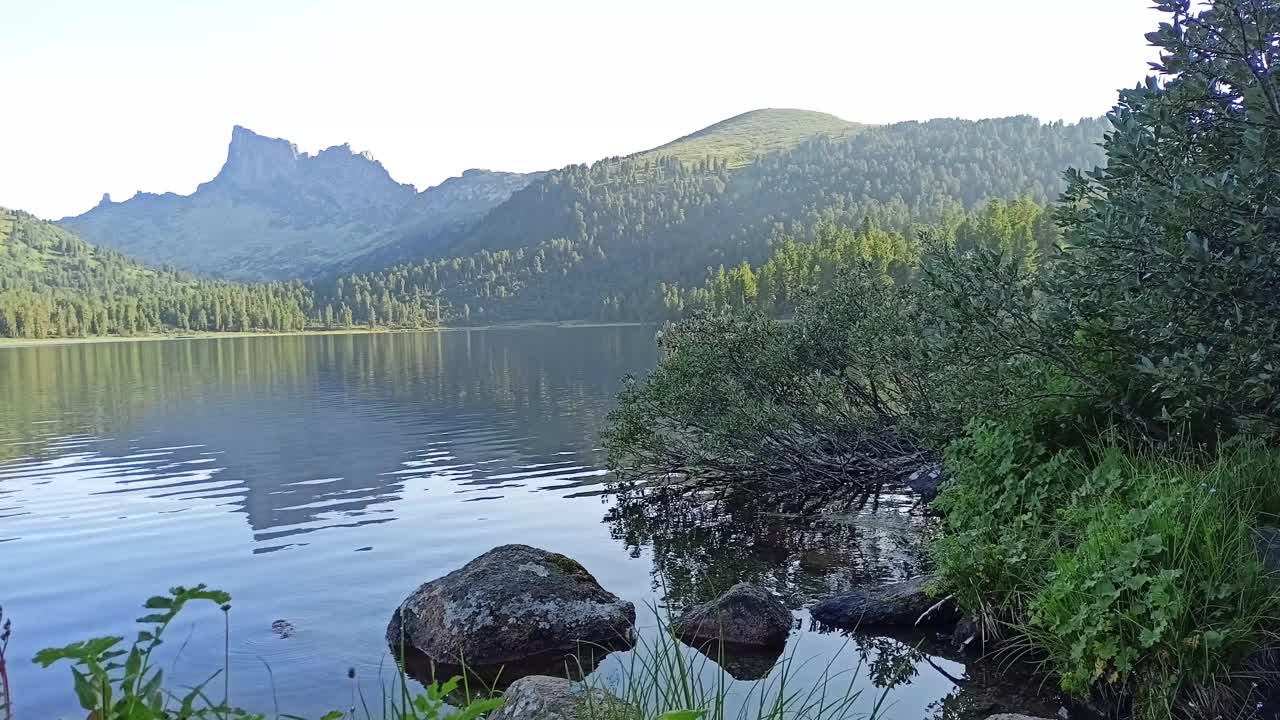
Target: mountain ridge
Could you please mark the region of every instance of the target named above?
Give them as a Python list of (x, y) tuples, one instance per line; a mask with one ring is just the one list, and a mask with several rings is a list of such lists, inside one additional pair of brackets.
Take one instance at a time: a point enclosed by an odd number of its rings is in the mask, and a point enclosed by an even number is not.
[(312, 277), (409, 233), (426, 239), (476, 219), (540, 175), (472, 170), (420, 192), (412, 185), (395, 181), (385, 167), (368, 153), (353, 151), (349, 144), (333, 145), (314, 154), (303, 153), (289, 140), (261, 135), (243, 126), (234, 125), (225, 160), (217, 174), (188, 195), (140, 192), (118, 203), (107, 194), (89, 211), (57, 221), (93, 244), (118, 250), (151, 265), (169, 265), (206, 275), (237, 280), (275, 280)]

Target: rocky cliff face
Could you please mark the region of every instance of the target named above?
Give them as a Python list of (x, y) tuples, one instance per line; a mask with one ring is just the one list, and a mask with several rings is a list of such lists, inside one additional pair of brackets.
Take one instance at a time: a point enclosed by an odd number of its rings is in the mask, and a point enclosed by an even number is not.
[(263, 188), (276, 181), (293, 182), (298, 174), (299, 161), (302, 157), (294, 144), (286, 140), (262, 136), (237, 124), (233, 129), (226, 161), (217, 176), (211, 181), (200, 186), (197, 191), (220, 187), (256, 189)]
[(314, 155), (302, 153), (290, 141), (263, 136), (236, 125), (222, 169), (190, 195), (140, 193), (125, 202), (112, 202), (107, 194), (97, 206), (83, 214), (60, 222), (92, 242), (119, 249), (147, 263), (170, 265), (209, 275), (244, 280), (303, 278), (315, 276), (410, 237), (419, 240), (476, 220), (533, 179), (531, 175), (473, 170), (420, 193), (411, 185), (396, 182), (382, 165), (367, 153), (354, 152), (347, 144), (330, 147)]

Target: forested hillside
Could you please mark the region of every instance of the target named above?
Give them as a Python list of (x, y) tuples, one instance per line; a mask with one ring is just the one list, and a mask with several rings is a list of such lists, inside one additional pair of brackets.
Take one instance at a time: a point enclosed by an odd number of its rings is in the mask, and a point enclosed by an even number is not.
[(443, 297), (447, 319), (473, 322), (526, 319), (650, 319), (668, 314), (671, 306), (659, 284), (686, 286), (703, 282), (710, 268), (762, 263), (784, 236), (799, 242), (813, 241), (822, 227), (834, 224), (860, 228), (865, 222), (885, 231), (910, 234), (913, 224), (954, 225), (988, 199), (1022, 197), (1043, 204), (1062, 190), (1065, 166), (1092, 167), (1101, 161), (1102, 119), (1044, 125), (1030, 116), (980, 121), (941, 120), (862, 129), (845, 137), (819, 136), (786, 150), (766, 155), (735, 171), (725, 156), (685, 162), (674, 156), (618, 158), (552, 171), (514, 195), (455, 241), (450, 256), (397, 264), (385, 270), (353, 276), (370, 285), (389, 287), (395, 297), (421, 292)]
[(200, 279), (179, 271), (147, 268), (114, 251), (93, 246), (64, 229), (25, 213), (0, 209), (0, 337), (35, 338), (149, 334), (167, 332), (284, 331), (359, 325), (424, 326), (434, 320), (434, 301), (420, 296), (413, 306), (356, 283), (347, 289), (348, 304), (316, 297), (312, 288), (300, 281), (246, 284)]
[(978, 247), (992, 249), (1032, 270), (1048, 261), (1061, 240), (1061, 234), (1045, 207), (1022, 197), (1011, 201), (991, 200), (975, 211), (967, 212), (950, 223), (914, 227), (915, 232), (882, 229), (869, 220), (855, 228), (833, 223), (819, 224), (816, 239), (805, 243), (783, 235), (766, 262), (756, 266), (744, 261), (732, 267), (719, 266), (702, 284), (690, 286), (663, 283), (659, 289), (664, 316), (672, 320), (700, 310), (756, 308), (775, 317), (789, 315), (802, 303), (831, 288), (842, 272), (860, 267), (905, 284), (913, 280), (927, 245), (953, 247), (962, 252)]

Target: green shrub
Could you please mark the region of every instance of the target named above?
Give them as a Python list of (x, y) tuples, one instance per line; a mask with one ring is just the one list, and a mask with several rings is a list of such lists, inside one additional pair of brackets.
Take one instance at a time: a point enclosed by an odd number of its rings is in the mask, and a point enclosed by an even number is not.
[(1275, 582), (1264, 568), (1254, 545), (1258, 525), (1273, 522), (1280, 505), (1280, 451), (1251, 447), (1230, 448), (1210, 464), (1197, 464), (1154, 454), (1140, 455), (1106, 444), (1084, 451), (1048, 451), (1026, 428), (982, 422), (948, 448), (946, 462), (951, 478), (938, 503), (947, 513), (947, 533), (935, 546), (942, 583), (968, 611), (985, 616), (989, 626), (1011, 631), (1044, 657), (1065, 690), (1078, 695), (1104, 691), (1135, 696), (1141, 708), (1156, 714), (1168, 709), (1180, 691), (1231, 677), (1255, 651), (1275, 640), (1272, 624), (1280, 607)]
[(1025, 607), (1029, 584), (1045, 574), (1058, 545), (1051, 517), (1053, 510), (1063, 505), (1074, 487), (1078, 464), (1074, 451), (1053, 453), (1026, 433), (988, 422), (974, 423), (969, 434), (951, 443), (944, 456), (949, 480), (934, 506), (945, 514), (946, 531), (933, 546), (940, 572), (962, 605), (989, 621), (987, 630), (1000, 635), (1000, 621), (1019, 614)]

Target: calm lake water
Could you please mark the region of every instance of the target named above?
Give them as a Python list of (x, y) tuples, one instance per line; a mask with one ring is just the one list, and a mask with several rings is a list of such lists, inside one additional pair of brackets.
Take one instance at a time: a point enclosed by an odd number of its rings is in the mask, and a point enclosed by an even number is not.
[[(608, 495), (598, 435), (623, 375), (644, 373), (657, 359), (652, 326), (451, 331), (440, 333), (238, 338), (109, 343), (0, 349), (0, 603), (14, 624), (10, 668), (17, 718), (80, 717), (66, 665), (42, 671), (29, 661), (36, 650), (98, 635), (132, 635), (142, 600), (173, 585), (203, 583), (231, 592), (230, 676), (233, 702), (250, 709), (315, 715), (350, 703), (349, 666), (372, 693), (394, 667), (382, 637), (390, 613), (409, 591), (501, 543), (525, 543), (570, 555), (584, 564), (606, 588), (640, 606), (702, 601), (742, 579), (767, 583), (796, 608), (800, 630), (791, 639), (792, 677), (807, 682), (877, 660), (856, 682), (867, 691), (859, 709), (868, 711), (891, 675), (911, 681), (888, 692), (886, 718), (947, 717), (965, 698), (951, 678), (964, 677), (965, 666), (937, 657), (886, 653), (902, 645), (811, 630), (802, 608), (818, 597), (879, 578), (897, 578), (918, 571), (917, 539), (925, 521), (892, 498), (851, 518), (806, 522), (743, 508), (639, 510)], [(210, 607), (178, 620), (163, 659), (179, 682), (196, 683), (224, 664), (221, 613)], [(626, 653), (608, 658), (595, 673), (615, 682), (626, 666)], [(738, 697), (767, 680), (729, 680)], [(652, 614), (641, 610), (642, 625), (653, 628)]]

